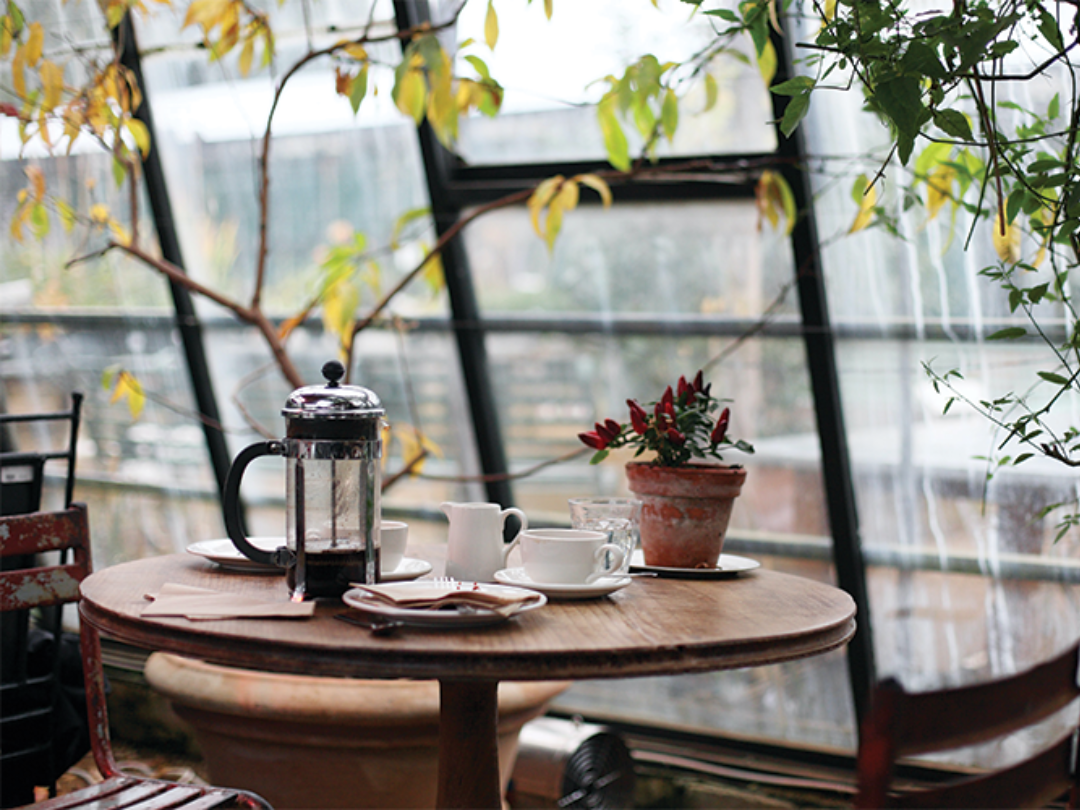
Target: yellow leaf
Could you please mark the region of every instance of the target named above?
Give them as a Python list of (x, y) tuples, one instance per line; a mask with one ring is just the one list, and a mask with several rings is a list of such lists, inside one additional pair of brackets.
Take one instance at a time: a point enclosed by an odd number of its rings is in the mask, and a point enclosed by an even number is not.
[(785, 178), (780, 174), (766, 169), (761, 175), (755, 189), (755, 200), (759, 215), (759, 231), (761, 227), (760, 217), (764, 217), (774, 229), (778, 228), (782, 217), (786, 220), (785, 235), (791, 235), (797, 216), (794, 195)]
[(824, 7), (824, 17), (826, 21), (830, 21), (834, 19), (836, 11), (837, 0), (826, 0)]
[(545, 234), (540, 225), (540, 214), (552, 199), (564, 179), (563, 175), (557, 175), (541, 182), (528, 200), (527, 206), (530, 211), (531, 222), (537, 235), (544, 239)]
[(411, 68), (403, 72), (395, 88), (394, 99), (398, 109), (418, 124), (423, 120), (425, 109), (427, 105), (427, 88), (422, 73), (417, 69)]
[(328, 288), (323, 296), (322, 310), (324, 329), (338, 337), (342, 344), (351, 333), (355, 314), (359, 301), (359, 290), (347, 279), (342, 279)]
[(231, 0), (194, 0), (189, 6), (182, 27), (185, 28), (193, 24), (197, 24), (207, 32), (218, 24), (228, 8)]
[(368, 55), (363, 46), (357, 43), (351, 43), (344, 46), (343, 51), (355, 60), (363, 62), (368, 60)]
[(5, 16), (0, 19), (0, 58), (6, 58), (10, 51), (13, 40), (12, 36), (10, 18)]
[(600, 195), (605, 209), (611, 206), (613, 198), (610, 187), (604, 180), (595, 174), (590, 173), (576, 176), (574, 179), (596, 191)]
[(286, 340), (293, 330), (303, 322), (303, 315), (298, 315), (287, 319), (284, 321), (278, 331), (278, 338), (283, 341)]
[(144, 158), (149, 154), (151, 143), (149, 130), (141, 119), (132, 118), (127, 120), (126, 127), (134, 140), (137, 147)]
[(876, 186), (870, 185), (864, 174), (856, 179), (854, 193), (859, 198), (859, 210), (847, 233), (853, 234), (866, 228), (874, 220), (874, 210), (877, 200)]
[(423, 270), (421, 274), (426, 285), (433, 294), (439, 293), (445, 286), (445, 277), (441, 254), (437, 253), (430, 255), (425, 262)]
[(59, 214), (65, 231), (70, 232), (73, 230), (76, 223), (76, 214), (72, 206), (63, 200), (56, 200), (56, 206)]
[(42, 110), (46, 112), (51, 111), (61, 103), (63, 87), (63, 68), (51, 61), (44, 59), (39, 69), (39, 73), (43, 87)]
[(484, 33), (485, 41), (490, 50), (494, 50), (499, 36), (499, 27), (497, 14), (494, 8), (493, 0), (489, 0), (485, 20)]
[(956, 175), (956, 170), (950, 166), (941, 166), (936, 168), (927, 179), (927, 208), (930, 220), (934, 220), (945, 203), (952, 198), (952, 190)]
[(548, 208), (548, 214), (546, 224), (546, 235), (545, 239), (548, 247), (549, 252), (553, 251), (554, 245), (558, 234), (561, 229), (563, 215), (563, 211), (557, 198), (553, 200)]
[(1021, 257), (1020, 245), (1021, 241), (1021, 230), (1015, 223), (1008, 224), (1002, 233), (1002, 218), (1000, 214), (993, 219), (992, 234), (993, 245), (1000, 259), (1005, 263), (1014, 264), (1020, 261)]
[(107, 223), (109, 229), (115, 242), (122, 245), (127, 245), (131, 243), (131, 233), (115, 219), (111, 217)]
[(35, 22), (30, 24), (28, 31), (28, 36), (25, 46), (25, 54), (26, 64), (31, 67), (35, 66), (42, 56), (44, 39), (44, 30), (40, 22)]
[(30, 182), (33, 193), (33, 201), (38, 204), (43, 200), (46, 189), (45, 178), (41, 169), (32, 165), (25, 168), (24, 173)]
[(544, 4), (545, 14), (548, 20), (552, 19), (553, 9), (553, 0), (544, 0)]
[(11, 64), (12, 82), (12, 86), (17, 98), (21, 100), (25, 100), (27, 96), (26, 90), (25, 73), (26, 58), (25, 55), (25, 46), (21, 45), (16, 48)]
[(575, 209), (579, 201), (580, 191), (579, 186), (574, 178), (563, 183), (552, 202), (551, 206), (558, 205), (563, 211), (570, 211)]
[(122, 399), (126, 399), (132, 419), (137, 421), (145, 404), (145, 396), (141, 384), (130, 372), (120, 371), (116, 378), (115, 386), (109, 404), (114, 404)]
[(241, 76), (246, 77), (250, 74), (254, 53), (254, 39), (250, 37), (245, 39), (238, 60), (238, 66)]
[(719, 92), (718, 84), (714, 76), (709, 73), (705, 73), (704, 78), (704, 82), (706, 98), (705, 104), (703, 112), (707, 112), (713, 108), (718, 100)]
[(776, 52), (771, 40), (766, 40), (765, 45), (760, 55), (757, 56), (757, 61), (760, 72), (767, 87), (771, 86), (777, 69), (778, 61)]
[(90, 213), (91, 220), (96, 224), (104, 224), (110, 219), (110, 211), (108, 206), (102, 203), (98, 203), (91, 206)]

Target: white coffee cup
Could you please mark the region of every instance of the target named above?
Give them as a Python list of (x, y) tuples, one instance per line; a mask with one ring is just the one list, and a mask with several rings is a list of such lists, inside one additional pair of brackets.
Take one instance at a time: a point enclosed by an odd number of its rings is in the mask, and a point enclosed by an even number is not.
[(619, 546), (606, 542), (609, 536), (604, 532), (570, 529), (538, 528), (523, 531), (514, 542), (519, 545), (525, 573), (533, 582), (556, 584), (590, 584), (617, 571), (624, 559), (624, 552)]
[(382, 573), (390, 573), (396, 570), (403, 560), (407, 544), (408, 532), (408, 526), (405, 522), (383, 520), (380, 525), (380, 569)]

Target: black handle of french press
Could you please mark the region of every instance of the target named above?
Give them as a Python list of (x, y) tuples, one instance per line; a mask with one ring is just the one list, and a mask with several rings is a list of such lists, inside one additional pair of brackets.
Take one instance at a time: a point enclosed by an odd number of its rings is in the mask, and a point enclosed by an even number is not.
[(245, 537), (240, 514), (240, 502), (239, 493), (241, 480), (246, 467), (256, 458), (269, 455), (286, 455), (286, 445), (279, 441), (268, 441), (248, 446), (237, 455), (229, 469), (223, 494), (223, 513), (226, 530), (229, 537), (238, 550), (251, 560), (266, 565), (281, 565), (286, 556), (281, 548), (272, 552), (261, 550), (255, 546)]

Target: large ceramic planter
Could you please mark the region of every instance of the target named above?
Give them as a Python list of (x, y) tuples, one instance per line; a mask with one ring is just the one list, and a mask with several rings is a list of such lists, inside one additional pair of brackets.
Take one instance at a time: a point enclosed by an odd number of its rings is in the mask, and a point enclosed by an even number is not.
[[(223, 667), (156, 652), (147, 661), (145, 672), (148, 683), (168, 698), (176, 714), (192, 726), (213, 784), (252, 789), (278, 808), (434, 808), (438, 770), (439, 690), (437, 681), (388, 681), (290, 676)], [(516, 757), (521, 726), (544, 712), (549, 701), (570, 686), (568, 682), (508, 682), (498, 685), (498, 733), (499, 760), (504, 796)]]
[(640, 529), (642, 549), (646, 565), (682, 568), (698, 568), (715, 567), (721, 553), (735, 498), (739, 495), (747, 472), (743, 467), (700, 464), (693, 464), (680, 467), (662, 467), (640, 462), (629, 462), (626, 466), (628, 487), (643, 503)]

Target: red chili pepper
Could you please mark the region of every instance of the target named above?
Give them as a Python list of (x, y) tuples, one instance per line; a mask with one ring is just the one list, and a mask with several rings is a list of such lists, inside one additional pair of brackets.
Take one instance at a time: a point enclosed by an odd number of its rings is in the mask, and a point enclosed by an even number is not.
[(704, 389), (703, 370), (699, 370), (695, 376), (692, 384), (693, 388), (696, 392), (702, 392)]
[(669, 385), (662, 396), (659, 404), (663, 407), (664, 411), (673, 415), (674, 394), (671, 386)]
[(628, 398), (627, 403), (629, 408), (632, 427), (637, 434), (644, 435), (648, 429), (648, 414), (641, 405), (634, 400)]
[(594, 431), (578, 433), (578, 437), (584, 444), (597, 450), (602, 450), (606, 448), (607, 442), (599, 435)]
[(602, 424), (598, 422), (594, 424), (596, 434), (607, 444), (614, 440), (619, 434), (621, 430), (621, 426), (613, 420), (607, 420)]
[(20, 118), (20, 113), (18, 109), (15, 105), (8, 103), (0, 103), (0, 114), (15, 118)]
[(665, 432), (667, 437), (673, 444), (681, 446), (686, 442), (686, 436), (679, 431), (674, 427), (669, 427)]
[(710, 436), (710, 441), (714, 446), (724, 440), (730, 417), (730, 408), (725, 407), (721, 413), (715, 426)]
[(695, 397), (695, 393), (692, 387), (686, 380), (685, 376), (680, 376), (678, 383), (677, 393), (679, 401), (687, 405), (693, 404)]

